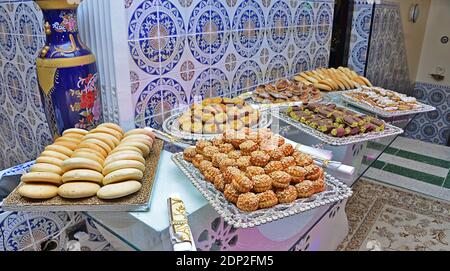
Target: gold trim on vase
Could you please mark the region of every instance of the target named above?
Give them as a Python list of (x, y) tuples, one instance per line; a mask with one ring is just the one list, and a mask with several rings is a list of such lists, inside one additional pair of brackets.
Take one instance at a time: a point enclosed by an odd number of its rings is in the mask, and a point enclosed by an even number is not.
[(39, 64), (37, 68), (38, 80), (39, 86), (40, 86), (45, 95), (49, 95), (50, 91), (53, 89), (54, 85), (54, 80), (57, 69), (56, 67), (47, 67), (39, 66)]
[(80, 66), (90, 64), (95, 62), (96, 61), (95, 56), (91, 54), (83, 56), (70, 58), (62, 58), (46, 59), (38, 58), (36, 61), (37, 66), (39, 67), (54, 68), (64, 68)]
[(76, 1), (72, 1), (76, 3), (71, 3), (70, 4), (68, 0), (36, 0), (35, 2), (38, 4), (41, 9), (46, 10), (65, 9), (77, 9), (78, 5), (83, 1), (81, 0)]

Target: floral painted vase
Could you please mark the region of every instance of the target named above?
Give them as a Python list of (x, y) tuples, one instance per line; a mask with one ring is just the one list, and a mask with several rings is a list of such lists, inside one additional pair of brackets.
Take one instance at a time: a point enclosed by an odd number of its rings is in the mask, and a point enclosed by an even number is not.
[(37, 59), (37, 69), (39, 86), (45, 112), (50, 129), (55, 137), (60, 136), (65, 129), (72, 128), (82, 128), (88, 130), (95, 127), (102, 122), (102, 109), (100, 88), (95, 57), (87, 46), (81, 42), (77, 22), (77, 8), (82, 0), (35, 0), (42, 10), (44, 17), (44, 28), (46, 36), (46, 42)]

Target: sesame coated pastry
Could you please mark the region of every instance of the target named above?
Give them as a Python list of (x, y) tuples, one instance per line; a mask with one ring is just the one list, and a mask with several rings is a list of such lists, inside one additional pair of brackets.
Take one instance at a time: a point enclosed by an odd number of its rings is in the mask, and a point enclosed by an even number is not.
[(297, 198), (297, 191), (295, 187), (291, 185), (284, 189), (277, 190), (276, 195), (280, 204), (285, 204), (294, 202)]
[(286, 172), (291, 175), (292, 179), (291, 182), (295, 184), (299, 183), (305, 180), (305, 177), (307, 173), (306, 169), (302, 167), (296, 166), (292, 166), (288, 168), (287, 167)]
[(304, 181), (295, 185), (297, 192), (298, 197), (301, 198), (308, 198), (315, 194), (314, 182), (307, 180)]
[(277, 172), (272, 172), (269, 176), (271, 177), (273, 181), (272, 183), (273, 187), (278, 188), (284, 188), (288, 187), (291, 181), (291, 176), (287, 173), (283, 171), (275, 171)]
[(259, 201), (259, 208), (262, 209), (269, 208), (273, 207), (278, 204), (278, 199), (275, 193), (271, 190), (267, 190), (267, 191), (257, 194)]
[(222, 175), (219, 169), (214, 167), (210, 167), (206, 169), (203, 174), (204, 174), (205, 178), (208, 182), (213, 183), (215, 179), (216, 176), (221, 175)]
[(190, 148), (186, 148), (183, 153), (183, 156), (186, 161), (192, 162), (194, 157), (195, 157), (196, 154), (197, 156), (196, 148), (194, 147), (188, 147)]
[(288, 157), (283, 157), (281, 160), (281, 162), (283, 166), (284, 169), (287, 169), (288, 168), (296, 165), (295, 159), (291, 156), (286, 156)]
[(241, 172), (237, 167), (229, 167), (223, 172), (223, 176), (226, 183), (231, 183), (234, 177), (234, 176), (238, 176), (243, 174), (242, 170)]
[(323, 172), (323, 169), (320, 167), (316, 165), (312, 164), (312, 165), (305, 167), (306, 172), (307, 170), (307, 176), (306, 174), (305, 179), (309, 180), (314, 181), (318, 179), (322, 176)]
[(265, 172), (264, 168), (260, 167), (253, 166), (249, 166), (246, 171), (245, 173), (248, 178), (252, 179), (253, 177), (253, 176), (265, 174)]
[(234, 175), (232, 179), (232, 184), (236, 190), (242, 193), (245, 193), (250, 192), (253, 188), (253, 183), (249, 178), (242, 174), (240, 175)]
[(247, 212), (252, 212), (258, 210), (259, 206), (259, 199), (257, 195), (253, 193), (247, 193), (239, 195), (237, 202), (237, 207), (241, 210)]
[(282, 171), (284, 168), (283, 163), (280, 161), (270, 161), (265, 167), (264, 169), (266, 174), (269, 174), (276, 171)]
[(256, 175), (252, 177), (253, 184), (253, 188), (254, 192), (260, 193), (272, 189), (272, 179), (269, 175), (263, 174), (261, 175)]
[(196, 155), (195, 155), (192, 161), (193, 165), (197, 168), (199, 168), (201, 162), (205, 160), (204, 159), (203, 155), (199, 154), (198, 154)]
[(229, 184), (227, 184), (225, 185), (224, 194), (225, 198), (229, 201), (233, 203), (236, 203), (238, 199), (238, 198), (241, 193), (235, 189), (233, 185)]
[(214, 177), (213, 183), (216, 189), (223, 192), (225, 188), (226, 183), (225, 182), (223, 176), (223, 174), (219, 174)]
[(252, 165), (257, 166), (264, 167), (269, 163), (270, 159), (270, 157), (266, 152), (262, 151), (255, 151), (251, 153), (251, 161)]
[(236, 164), (241, 171), (246, 171), (247, 168), (252, 165), (250, 160), (251, 160), (250, 156), (243, 156), (236, 160)]

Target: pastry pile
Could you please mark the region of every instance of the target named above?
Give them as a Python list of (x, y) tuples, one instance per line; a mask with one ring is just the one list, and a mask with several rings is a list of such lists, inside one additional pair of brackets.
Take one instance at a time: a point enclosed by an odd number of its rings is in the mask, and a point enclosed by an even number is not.
[(278, 204), (289, 204), (300, 198), (308, 198), (327, 189), (324, 179), (324, 172), (322, 168), (316, 165), (311, 157), (294, 149), (293, 145), (285, 143), (285, 138), (274, 134), (268, 129), (262, 129), (255, 131), (245, 129), (239, 132), (226, 131), (222, 136), (211, 141), (198, 141), (195, 147), (190, 147), (184, 150), (184, 159), (192, 163), (203, 175), (206, 180), (214, 185), (219, 191), (223, 192), (226, 199), (235, 204), (241, 211), (252, 212), (259, 209), (270, 208)]
[(303, 72), (293, 77), (294, 80), (305, 84), (313, 84), (317, 88), (324, 91), (330, 91), (349, 90), (358, 88), (364, 86), (372, 87), (371, 82), (366, 78), (357, 74), (356, 72), (345, 67), (339, 67), (338, 69), (332, 68), (328, 69), (322, 68), (315, 70)]
[(356, 91), (349, 93), (344, 94), (354, 100), (382, 110), (388, 112), (402, 111), (406, 111), (420, 108), (422, 106), (417, 103), (416, 98), (412, 97), (408, 97), (407, 95), (398, 93), (394, 91), (381, 88), (377, 87), (362, 87), (360, 91)]
[(199, 134), (219, 134), (229, 129), (238, 131), (246, 127), (251, 127), (258, 124), (260, 116), (259, 111), (246, 104), (243, 99), (236, 98), (232, 99), (228, 98), (210, 98), (202, 101), (202, 103), (192, 105), (189, 110), (181, 115), (178, 120), (180, 130), (190, 133)]
[(286, 79), (280, 79), (274, 84), (261, 85), (257, 87), (253, 94), (253, 99), (257, 102), (263, 104), (275, 104), (296, 102), (300, 102), (307, 103), (313, 101), (319, 101), (322, 97), (320, 90), (315, 87), (310, 83), (309, 84), (298, 82), (291, 81)]
[(359, 114), (342, 107), (338, 107), (337, 105), (332, 103), (328, 104), (313, 103), (300, 106), (290, 107), (287, 112), (290, 117), (295, 120), (311, 127), (321, 132), (334, 137), (339, 137), (339, 138), (372, 132), (379, 132), (385, 130), (385, 123), (382, 121), (373, 117)]
[(29, 173), (23, 174), (21, 178), (22, 183), (17, 192), (24, 197), (35, 199), (49, 199), (58, 195), (63, 198), (72, 199), (78, 199), (96, 196), (101, 199), (115, 199), (130, 195), (140, 190), (142, 186), (140, 182), (142, 180), (145, 169), (145, 158), (150, 152), (155, 137), (152, 132), (142, 129), (137, 129), (124, 133), (120, 126), (110, 123), (105, 123), (90, 131), (75, 128), (64, 131), (62, 137), (57, 138), (54, 144), (47, 146), (36, 160), (36, 164), (31, 167)]

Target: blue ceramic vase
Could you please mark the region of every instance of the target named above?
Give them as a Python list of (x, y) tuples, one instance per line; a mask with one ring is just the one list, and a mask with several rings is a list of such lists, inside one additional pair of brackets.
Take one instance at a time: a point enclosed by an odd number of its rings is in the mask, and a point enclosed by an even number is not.
[(74, 128), (92, 129), (102, 122), (102, 103), (95, 57), (87, 46), (81, 42), (78, 31), (77, 18), (77, 8), (81, 0), (35, 0), (41, 8), (44, 16), (44, 28), (46, 36), (46, 43), (36, 60), (39, 86), (46, 116), (51, 131), (55, 137), (60, 136), (65, 129)]

